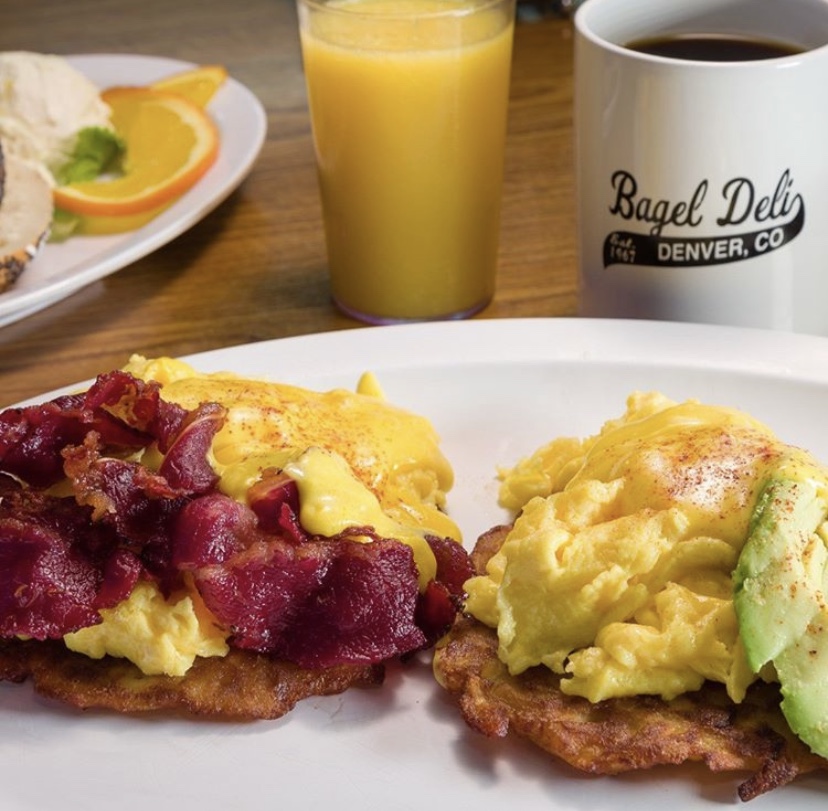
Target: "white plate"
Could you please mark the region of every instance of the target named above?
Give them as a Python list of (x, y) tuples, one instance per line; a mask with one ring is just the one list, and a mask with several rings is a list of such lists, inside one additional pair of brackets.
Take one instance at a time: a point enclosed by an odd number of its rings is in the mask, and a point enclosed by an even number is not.
[[(45, 246), (30, 264), (12, 289), (0, 295), (0, 327), (15, 322), (59, 301), (87, 285), (115, 272), (164, 245), (191, 227), (221, 203), (245, 178), (259, 154), (266, 134), (266, 117), (261, 102), (245, 87), (230, 76), (211, 101), (208, 110), (220, 130), (221, 144), (218, 159), (201, 180), (168, 209), (145, 226), (132, 232), (108, 236), (81, 236)], [(122, 84), (142, 85), (195, 66), (191, 63), (165, 58), (136, 55), (95, 54), (67, 57), (71, 63), (101, 88)]]
[[(714, 776), (700, 767), (663, 768), (617, 778), (589, 778), (559, 765), (520, 741), (490, 741), (467, 729), (453, 706), (433, 681), (426, 660), (392, 671), (383, 688), (306, 701), (281, 721), (230, 724), (72, 712), (33, 696), (28, 686), (0, 685), (0, 781), (3, 807), (20, 811), (103, 811), (117, 805), (118, 811), (210, 811), (275, 809), (447, 809), (560, 811), (634, 808), (640, 811), (719, 809), (738, 806), (735, 775)], [(495, 466), (510, 463), (557, 434), (592, 434), (604, 419), (622, 413), (625, 398), (632, 390), (657, 388), (675, 398), (693, 397), (746, 409), (770, 424), (785, 440), (803, 445), (828, 460), (828, 341), (820, 338), (726, 328), (638, 322), (540, 319), (480, 321), (363, 329), (262, 343), (202, 354), (192, 359), (197, 368), (266, 376), (315, 388), (352, 387), (363, 370), (375, 370), (390, 400), (431, 417), (458, 474), (449, 507), (472, 543), (474, 535), (504, 517), (496, 505)], [(784, 808), (788, 811), (825, 807), (828, 780), (810, 777), (751, 802), (750, 809)]]

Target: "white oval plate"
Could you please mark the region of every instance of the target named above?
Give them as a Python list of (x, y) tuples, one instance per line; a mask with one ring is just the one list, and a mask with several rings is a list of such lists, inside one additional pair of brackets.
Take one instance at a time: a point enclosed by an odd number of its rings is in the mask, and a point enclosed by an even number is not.
[[(279, 722), (213, 723), (158, 717), (135, 718), (72, 711), (34, 696), (28, 686), (0, 684), (0, 781), (3, 807), (20, 811), (60, 808), (65, 811), (158, 811), (299, 808), (359, 811), (366, 809), (473, 809), (477, 811), (627, 811), (712, 811), (740, 805), (735, 790), (741, 775), (712, 775), (699, 765), (664, 768), (613, 778), (587, 777), (561, 765), (521, 741), (488, 740), (467, 728), (452, 703), (433, 680), (427, 658), (391, 670), (383, 688), (306, 701)], [(253, 344), (201, 354), (190, 359), (201, 371), (229, 370), (318, 388), (353, 387), (362, 371), (375, 371), (389, 399), (432, 418), (458, 479), (448, 504), (471, 546), (477, 534), (507, 516), (496, 506), (496, 466), (510, 464), (554, 436), (593, 434), (605, 419), (621, 414), (630, 391), (658, 389), (676, 399), (693, 398), (743, 408), (772, 426), (784, 440), (805, 446), (828, 460), (828, 339), (730, 328), (642, 322), (538, 319), (478, 321), (361, 329)], [(809, 777), (750, 802), (750, 810), (823, 808), (828, 797), (828, 779)]]
[[(251, 91), (229, 76), (210, 103), (208, 111), (219, 128), (221, 139), (220, 153), (215, 163), (199, 182), (164, 212), (140, 229), (118, 235), (73, 237), (64, 242), (45, 245), (21, 276), (14, 287), (0, 296), (0, 326), (10, 324), (60, 301), (85, 286), (117, 271), (166, 244), (191, 227), (221, 203), (247, 176), (260, 152), (266, 135), (266, 115), (261, 103)], [(147, 84), (168, 75), (194, 67), (192, 63), (172, 59), (139, 55), (95, 54), (68, 56), (68, 61), (100, 87)]]

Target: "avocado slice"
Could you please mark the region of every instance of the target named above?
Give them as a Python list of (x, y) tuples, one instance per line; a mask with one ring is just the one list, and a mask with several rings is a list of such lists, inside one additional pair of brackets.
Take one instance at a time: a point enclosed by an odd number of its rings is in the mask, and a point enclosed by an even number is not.
[(823, 602), (817, 614), (809, 625), (805, 635), (797, 640), (777, 657), (774, 661), (783, 697), (781, 708), (791, 728), (797, 736), (823, 757), (828, 756), (828, 610)]
[(828, 549), (817, 531), (825, 519), (828, 507), (823, 486), (807, 479), (772, 478), (765, 485), (757, 503), (748, 537), (734, 572), (734, 604), (749, 665), (757, 673), (770, 661), (774, 665), (783, 695), (782, 710), (792, 730), (818, 754), (828, 757), (828, 608), (825, 601), (828, 569)]

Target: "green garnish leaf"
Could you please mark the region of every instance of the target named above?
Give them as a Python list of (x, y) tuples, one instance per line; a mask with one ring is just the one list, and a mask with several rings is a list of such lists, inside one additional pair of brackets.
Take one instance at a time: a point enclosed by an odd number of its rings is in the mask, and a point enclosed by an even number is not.
[(67, 185), (71, 183), (92, 181), (104, 173), (117, 171), (122, 157), (126, 149), (125, 142), (114, 131), (101, 127), (88, 127), (80, 130), (71, 158), (57, 173), (56, 178), (59, 185)]

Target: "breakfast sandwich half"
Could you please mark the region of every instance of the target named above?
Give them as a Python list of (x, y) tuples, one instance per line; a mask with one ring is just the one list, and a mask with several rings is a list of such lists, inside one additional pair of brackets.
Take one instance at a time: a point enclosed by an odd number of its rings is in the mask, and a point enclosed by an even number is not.
[(82, 708), (100, 707), (130, 712), (164, 710), (233, 718), (278, 718), (304, 698), (382, 682), (386, 664), (431, 646), (452, 623), (470, 565), (457, 528), (443, 510), (453, 474), (428, 420), (387, 403), (370, 375), (357, 393), (339, 390), (322, 393), (228, 374), (200, 374), (183, 362), (167, 358), (148, 360), (135, 356), (124, 369), (99, 376), (87, 391), (0, 413), (0, 680), (32, 681), (37, 692)]
[(697, 760), (715, 771), (747, 772), (737, 791), (745, 801), (791, 781), (799, 774), (828, 767), (828, 609), (825, 601), (828, 525), (828, 473), (810, 454), (782, 443), (765, 425), (735, 410), (639, 394), (630, 397), (626, 414), (586, 440), (558, 438), (502, 474), (501, 502), (518, 513), (515, 522), (482, 535), (473, 554), (477, 575), (468, 581), (465, 614), (434, 653), (436, 679), (456, 698), (467, 724), (489, 736), (522, 735), (577, 769), (592, 774), (611, 774)]

